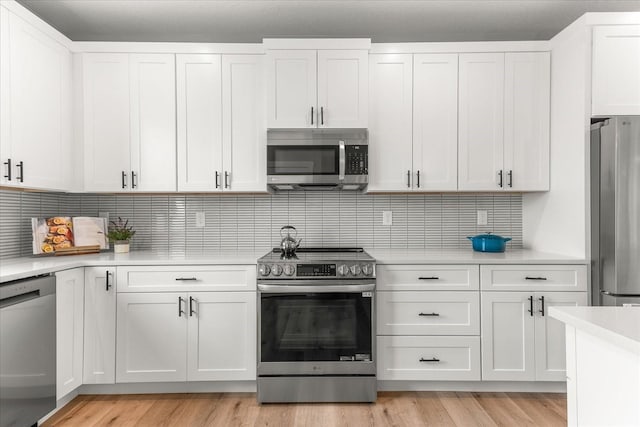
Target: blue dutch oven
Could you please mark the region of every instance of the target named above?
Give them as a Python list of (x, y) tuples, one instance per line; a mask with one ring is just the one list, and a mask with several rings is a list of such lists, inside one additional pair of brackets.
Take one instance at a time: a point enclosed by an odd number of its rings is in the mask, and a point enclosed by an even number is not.
[(504, 252), (506, 243), (513, 239), (508, 237), (506, 238), (488, 233), (484, 234), (478, 235), (471, 237), (466, 237), (472, 242), (472, 246), (474, 251), (485, 252)]

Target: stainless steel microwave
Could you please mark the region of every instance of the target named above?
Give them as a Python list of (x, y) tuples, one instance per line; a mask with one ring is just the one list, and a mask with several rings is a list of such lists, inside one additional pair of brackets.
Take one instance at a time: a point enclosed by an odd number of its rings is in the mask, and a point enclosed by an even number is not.
[(362, 190), (368, 185), (368, 129), (270, 129), (267, 133), (267, 184), (271, 190)]

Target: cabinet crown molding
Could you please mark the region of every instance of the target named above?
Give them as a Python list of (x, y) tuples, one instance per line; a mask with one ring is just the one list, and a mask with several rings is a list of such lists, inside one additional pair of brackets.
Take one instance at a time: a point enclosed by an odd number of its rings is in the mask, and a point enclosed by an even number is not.
[(265, 50), (290, 49), (314, 49), (351, 50), (358, 49), (369, 50), (371, 47), (371, 38), (326, 38), (290, 39), (274, 39), (268, 38), (263, 40), (263, 46)]

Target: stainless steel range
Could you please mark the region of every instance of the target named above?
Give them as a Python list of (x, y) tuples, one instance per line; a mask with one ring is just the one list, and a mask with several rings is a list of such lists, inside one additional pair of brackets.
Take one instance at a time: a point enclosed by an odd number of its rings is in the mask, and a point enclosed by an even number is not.
[(295, 255), (288, 257), (281, 255), (280, 249), (276, 249), (258, 260), (258, 402), (372, 402), (376, 400), (375, 328), (375, 260), (360, 248), (303, 248), (296, 251)]

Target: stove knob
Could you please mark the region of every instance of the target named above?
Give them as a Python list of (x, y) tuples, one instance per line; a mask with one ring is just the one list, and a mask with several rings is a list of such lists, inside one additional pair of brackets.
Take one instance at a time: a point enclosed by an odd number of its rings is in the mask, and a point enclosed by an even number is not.
[(349, 271), (347, 265), (342, 264), (337, 267), (338, 274), (341, 276), (345, 276), (348, 275)]
[(371, 264), (363, 264), (361, 267), (364, 275), (368, 276), (372, 275), (373, 271), (373, 265)]
[(355, 264), (350, 267), (350, 271), (352, 275), (357, 276), (361, 274), (361, 268), (359, 265)]
[(273, 276), (279, 276), (282, 274), (283, 270), (282, 266), (278, 264), (274, 264), (271, 268)]
[(295, 267), (291, 264), (285, 264), (284, 267), (284, 273), (286, 276), (290, 276), (294, 275), (295, 271)]
[(269, 265), (264, 264), (259, 266), (259, 272), (261, 276), (268, 276), (271, 271), (271, 269)]

